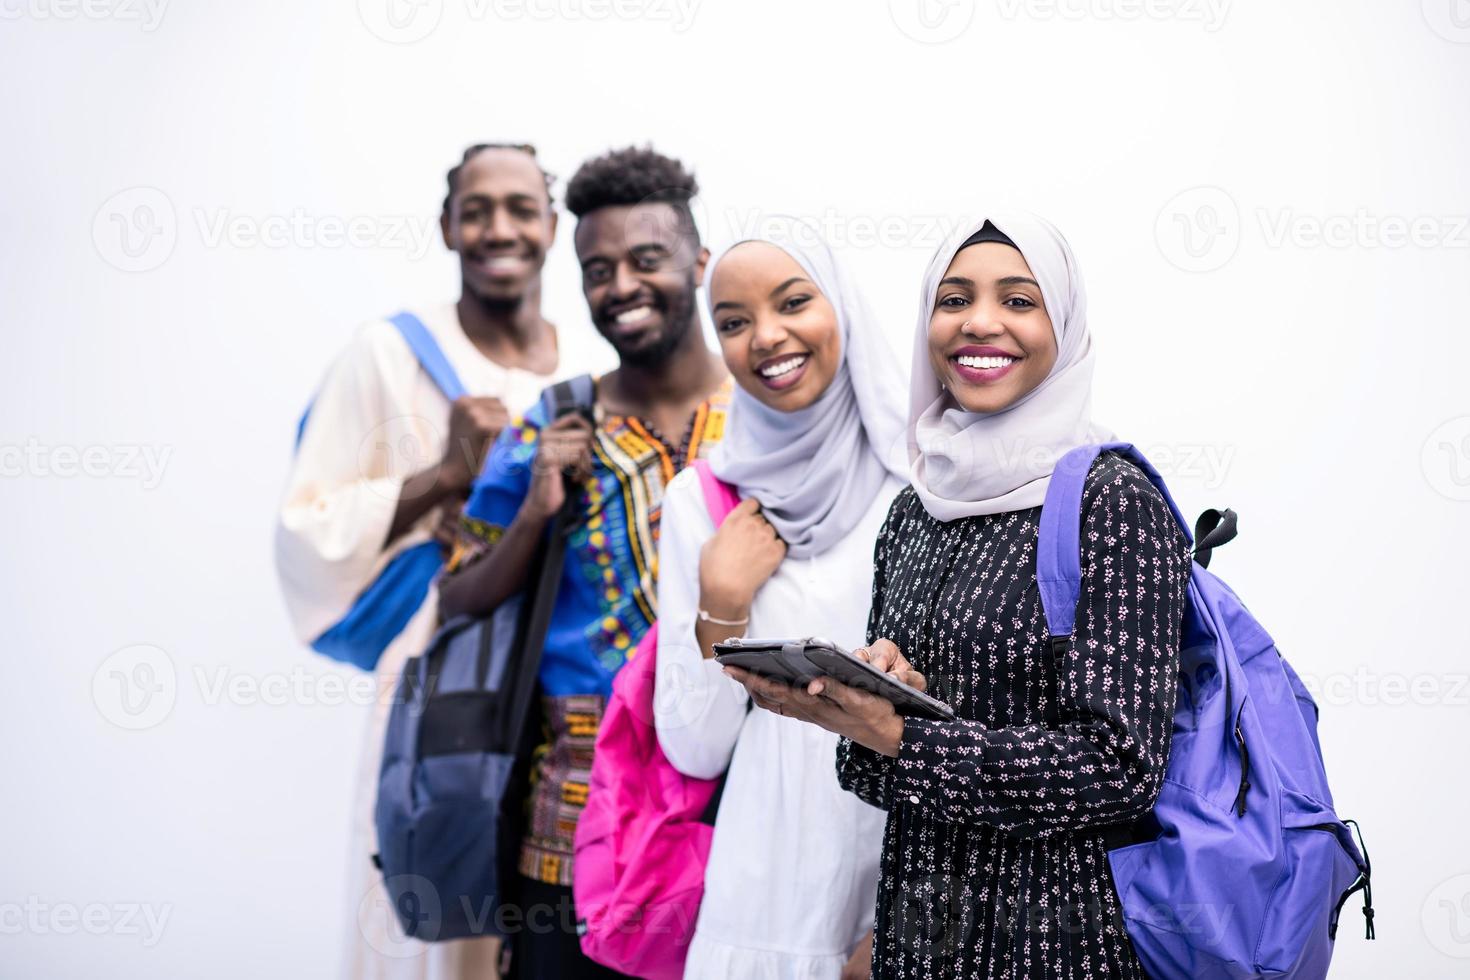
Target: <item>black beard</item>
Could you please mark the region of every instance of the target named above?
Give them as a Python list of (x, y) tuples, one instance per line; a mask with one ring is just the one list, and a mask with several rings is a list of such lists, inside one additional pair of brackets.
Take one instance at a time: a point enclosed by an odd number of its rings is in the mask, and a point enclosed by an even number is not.
[(627, 350), (614, 346), (623, 362), (646, 369), (656, 368), (662, 364), (682, 345), (691, 329), (697, 329), (697, 318), (695, 308), (697, 284), (691, 278), (682, 291), (673, 298), (664, 312), (665, 332), (653, 342), (645, 346)]

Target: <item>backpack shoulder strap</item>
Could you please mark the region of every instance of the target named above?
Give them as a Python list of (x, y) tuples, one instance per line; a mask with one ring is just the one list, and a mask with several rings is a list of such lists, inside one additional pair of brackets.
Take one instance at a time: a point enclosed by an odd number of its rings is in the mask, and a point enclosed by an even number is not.
[(406, 311), (401, 311), (389, 318), (389, 322), (400, 332), (423, 369), (449, 401), (453, 402), (467, 393), (461, 381), (431, 333), (415, 315)]
[[(430, 332), (416, 316), (406, 311), (400, 311), (388, 319), (407, 343), (419, 364), (449, 401), (453, 402), (467, 393), (461, 381)], [(313, 403), (309, 403), (298, 420), (294, 445), (300, 446), (312, 409)]]
[(691, 465), (697, 474), (703, 493), (704, 499), (714, 526), (718, 528), (731, 511), (742, 501), (734, 486), (721, 480), (714, 474), (708, 461), (704, 459), (696, 459)]
[(543, 390), (540, 398), (548, 423), (572, 411), (579, 411), (590, 414), (595, 402), (596, 386), (591, 374), (583, 374), (559, 382)]
[[(1050, 638), (1051, 668), (1047, 679), (1048, 703), (1045, 719), (1048, 727), (1055, 729), (1062, 727), (1061, 679), (1070, 647), (1081, 590), (1080, 546), (1081, 511), (1086, 481), (1095, 460), (1102, 452), (1114, 451), (1141, 469), (1161, 494), (1187, 537), (1191, 534), (1159, 473), (1137, 449), (1128, 443), (1117, 442), (1079, 447), (1068, 452), (1055, 465), (1043, 504), (1037, 538), (1037, 583)], [(1108, 851), (1135, 843), (1131, 824), (1113, 824), (1096, 829)]]
[(1187, 537), (1192, 541), (1189, 526), (1180, 513), (1159, 473), (1131, 443), (1116, 442), (1078, 447), (1065, 454), (1055, 466), (1042, 507), (1037, 543), (1037, 582), (1052, 644), (1069, 641), (1075, 623), (1076, 609), (1081, 590), (1080, 545), (1081, 508), (1086, 479), (1096, 458), (1104, 452), (1116, 452), (1138, 467), (1160, 492)]
[[(544, 645), (560, 584), (567, 546), (568, 530), (577, 517), (578, 497), (568, 492), (564, 506), (551, 521), (540, 556), (534, 583), (526, 594), (513, 650), (518, 659), (511, 703), (514, 716), (512, 732), (523, 731), (534, 697)], [(548, 418), (553, 420), (570, 411), (591, 411), (596, 388), (590, 375), (585, 374), (558, 383), (542, 392), (542, 402), (548, 406)]]

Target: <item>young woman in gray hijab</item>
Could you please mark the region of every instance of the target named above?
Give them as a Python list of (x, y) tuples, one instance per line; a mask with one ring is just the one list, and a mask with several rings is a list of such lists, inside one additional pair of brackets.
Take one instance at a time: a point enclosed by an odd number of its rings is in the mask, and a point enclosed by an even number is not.
[(902, 410), (906, 389), (894, 359), (860, 294), (811, 226), (786, 219), (769, 222), (767, 235), (736, 244), (708, 266), (706, 294), (725, 361), (737, 384), (725, 437), (710, 461), (716, 475), (737, 488), (743, 501), (717, 530), (709, 520), (696, 473), (681, 474), (669, 486), (661, 518), (658, 675), (654, 717), (661, 745), (672, 764), (689, 776), (712, 778), (728, 770), (706, 873), (704, 898), (686, 966), (686, 977), (772, 977), (823, 980), (867, 976), (884, 814), (840, 789), (834, 768), (837, 735), (765, 712), (748, 712), (745, 689), (721, 673), (709, 645), (731, 636), (824, 635), (848, 647), (860, 644), (870, 596), (873, 546), (880, 525), (906, 474)]

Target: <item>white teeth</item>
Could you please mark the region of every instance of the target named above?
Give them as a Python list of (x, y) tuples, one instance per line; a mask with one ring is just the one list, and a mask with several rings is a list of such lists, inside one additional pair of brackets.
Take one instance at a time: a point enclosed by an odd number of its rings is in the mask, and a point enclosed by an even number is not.
[(973, 356), (961, 356), (956, 359), (960, 365), (978, 369), (993, 369), (1002, 368), (1014, 363), (1015, 358), (996, 356), (977, 357)]
[(797, 355), (797, 356), (781, 361), (760, 370), (762, 376), (768, 378), (775, 378), (787, 374), (801, 366), (807, 359), (806, 355)]
[(489, 260), (485, 263), (487, 268), (493, 271), (508, 271), (516, 268), (521, 264), (519, 259), (513, 258), (495, 258)]
[(639, 321), (652, 314), (652, 307), (646, 305), (631, 309), (617, 315), (615, 321), (619, 324), (627, 324)]

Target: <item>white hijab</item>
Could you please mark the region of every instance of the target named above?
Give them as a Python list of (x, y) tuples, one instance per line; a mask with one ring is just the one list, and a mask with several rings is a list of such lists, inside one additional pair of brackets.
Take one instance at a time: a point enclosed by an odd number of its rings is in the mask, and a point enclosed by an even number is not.
[(840, 365), (828, 387), (810, 406), (792, 413), (771, 409), (736, 385), (725, 435), (710, 457), (712, 472), (761, 504), (763, 514), (787, 544), (789, 556), (803, 558), (823, 553), (857, 526), (890, 475), (907, 479), (903, 415), (904, 381), (898, 361), (854, 282), (845, 274), (815, 228), (795, 218), (780, 217), (763, 222), (765, 233), (733, 243), (708, 264), (704, 284), (707, 301), (713, 305), (711, 286), (716, 268), (732, 248), (747, 241), (763, 241), (781, 248), (799, 264), (835, 310), (841, 341)]
[[(910, 479), (927, 512), (940, 521), (1031, 508), (1042, 504), (1053, 468), (1062, 455), (1077, 446), (1111, 440), (1111, 433), (1091, 420), (1091, 386), (1095, 359), (1087, 324), (1085, 292), (1075, 258), (1065, 239), (1053, 225), (1036, 215), (1020, 212), (978, 215), (969, 226), (958, 228), (933, 256), (923, 279), (914, 353), (909, 418)], [(929, 360), (928, 330), (939, 283), (960, 246), (988, 220), (1016, 244), (1037, 281), (1054, 333), (1059, 355), (1050, 373), (1039, 386), (1005, 409), (990, 414), (965, 411), (940, 385)]]

